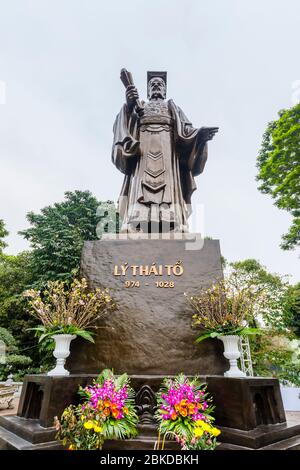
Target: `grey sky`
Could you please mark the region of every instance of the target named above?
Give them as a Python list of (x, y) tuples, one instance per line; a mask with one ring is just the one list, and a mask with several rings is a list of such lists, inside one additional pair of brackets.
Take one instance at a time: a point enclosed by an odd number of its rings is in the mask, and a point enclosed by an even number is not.
[(142, 98), (146, 96), (146, 70), (168, 70), (168, 94), (184, 111), (195, 126), (218, 125), (221, 130), (209, 147), (209, 158), (204, 174), (197, 178), (198, 190), (193, 197), (193, 203), (204, 203), (206, 234), (220, 239), (222, 252), (228, 260), (238, 260), (254, 256), (274, 272), (293, 274), (293, 281), (299, 279), (299, 260), (296, 252), (284, 252), (279, 247), (281, 235), (289, 228), (290, 216), (274, 207), (270, 198), (259, 193), (255, 179), (255, 160), (267, 122), (275, 118), (278, 110), (292, 105), (293, 83), (300, 79), (299, 54), (300, 32), (299, 28), (300, 4), (299, 0), (209, 0), (150, 0), (105, 1), (87, 0), (1, 0), (0, 7), (0, 79), (6, 83), (6, 104), (0, 105), (0, 218), (4, 219), (10, 232), (8, 252), (15, 253), (28, 246), (16, 232), (26, 227), (25, 213), (30, 210), (37, 211), (44, 206), (63, 199), (64, 190), (89, 189), (100, 199), (117, 199), (123, 177), (110, 163), (113, 121), (124, 100), (124, 88), (119, 79), (120, 68), (124, 66), (132, 72)]

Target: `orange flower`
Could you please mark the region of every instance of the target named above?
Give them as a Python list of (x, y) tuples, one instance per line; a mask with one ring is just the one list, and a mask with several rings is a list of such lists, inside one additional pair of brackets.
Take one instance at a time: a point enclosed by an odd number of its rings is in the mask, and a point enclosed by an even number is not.
[(125, 407), (127, 406), (123, 407), (123, 410), (124, 414), (128, 414), (129, 411), (127, 407)]
[(176, 405), (175, 403), (175, 410), (178, 411), (179, 411), (180, 407), (181, 406), (177, 403)]
[(110, 415), (110, 411), (109, 408), (105, 408), (104, 411), (105, 416), (109, 416)]
[(187, 415), (187, 409), (185, 408), (181, 408), (180, 413), (183, 417), (186, 417)]
[(118, 410), (113, 410), (112, 413), (113, 417), (116, 418), (117, 418), (118, 414), (119, 414)]
[(177, 417), (177, 415), (174, 411), (171, 416), (172, 420), (175, 420)]
[(106, 400), (104, 403), (105, 408), (106, 407), (110, 407), (111, 404), (110, 401)]

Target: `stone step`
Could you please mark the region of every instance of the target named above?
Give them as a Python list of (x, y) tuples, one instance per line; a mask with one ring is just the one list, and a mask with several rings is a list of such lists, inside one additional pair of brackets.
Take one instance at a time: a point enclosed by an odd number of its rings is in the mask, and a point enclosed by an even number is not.
[(0, 427), (0, 450), (25, 450), (30, 444), (29, 442), (13, 433), (2, 427)]
[(63, 450), (63, 447), (56, 441), (51, 441), (49, 442), (36, 444), (32, 444), (30, 443), (29, 447), (28, 447), (23, 450)]
[(300, 450), (300, 436), (293, 436), (293, 437), (265, 446), (259, 449), (260, 450)]
[(0, 416), (0, 426), (5, 429), (13, 433), (27, 441), (33, 444), (43, 443), (45, 442), (54, 441), (56, 432), (55, 428), (45, 428), (39, 425), (38, 420), (21, 418), (21, 417), (13, 415), (6, 416)]
[(289, 420), (288, 422), (276, 425), (262, 426), (250, 431), (244, 431), (232, 428), (227, 428), (220, 426), (221, 433), (220, 440), (226, 444), (236, 445), (252, 449), (260, 449), (276, 443), (284, 441), (291, 438), (300, 438), (300, 421)]
[(251, 448), (242, 446), (234, 444), (226, 443), (220, 443), (216, 448), (216, 450), (247, 450), (245, 451), (254, 450)]
[(2, 427), (0, 427), (0, 450), (60, 450), (63, 448), (57, 441), (43, 442), (36, 444), (34, 444), (22, 438)]

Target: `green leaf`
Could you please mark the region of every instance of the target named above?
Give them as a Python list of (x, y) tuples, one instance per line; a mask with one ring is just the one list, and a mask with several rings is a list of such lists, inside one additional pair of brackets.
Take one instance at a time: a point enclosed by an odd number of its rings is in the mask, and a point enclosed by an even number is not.
[(202, 335), (201, 335), (196, 339), (196, 343), (202, 342), (204, 340), (208, 338), (210, 338), (212, 333), (207, 333)]
[(92, 333), (85, 330), (79, 330), (75, 329), (73, 333), (80, 337), (81, 337), (86, 340), (93, 343), (95, 342), (92, 336)]

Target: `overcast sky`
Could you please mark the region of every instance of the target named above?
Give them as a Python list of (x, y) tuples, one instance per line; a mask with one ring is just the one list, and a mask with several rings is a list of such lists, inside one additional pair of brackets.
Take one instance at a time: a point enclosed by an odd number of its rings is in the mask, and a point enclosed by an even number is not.
[(142, 98), (146, 97), (146, 70), (168, 70), (168, 93), (196, 126), (220, 126), (220, 132), (209, 146), (209, 158), (204, 172), (197, 180), (198, 189), (193, 198), (194, 204), (205, 204), (205, 234), (220, 239), (222, 254), (231, 261), (254, 257), (274, 272), (293, 275), (292, 281), (300, 280), (298, 252), (284, 252), (279, 247), (281, 235), (287, 231), (291, 217), (275, 207), (271, 199), (257, 190), (255, 161), (266, 124), (276, 118), (278, 110), (295, 104), (300, 77), (299, 51), (300, 35), (300, 2), (296, 0), (179, 0), (109, 0), (0, 0), (0, 171), (0, 218), (4, 219), (10, 232), (8, 253), (15, 253), (29, 246), (16, 232), (27, 227), (25, 215), (62, 199), (66, 190), (89, 190), (101, 200), (117, 200), (123, 177), (110, 162), (113, 121), (124, 100), (124, 88), (119, 78), (120, 68), (125, 67), (131, 71)]

